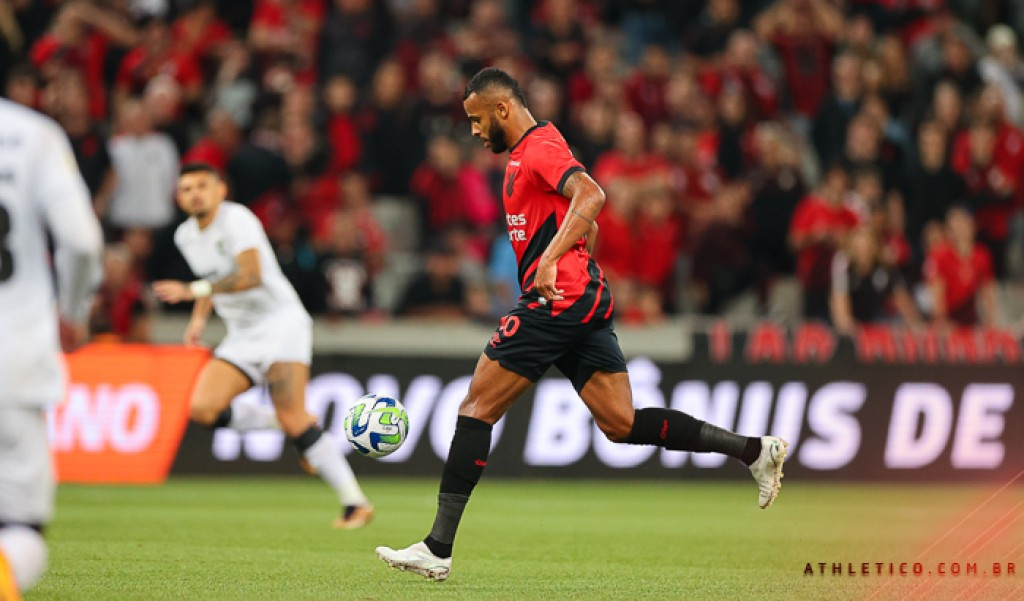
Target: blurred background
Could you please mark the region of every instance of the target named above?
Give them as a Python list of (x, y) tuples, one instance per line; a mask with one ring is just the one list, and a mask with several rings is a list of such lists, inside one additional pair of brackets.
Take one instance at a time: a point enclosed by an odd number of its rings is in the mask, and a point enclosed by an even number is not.
[(1023, 275), (1024, 65), (1018, 41), (1024, 32), (1024, 4), (1008, 0), (333, 0), (0, 0), (0, 78), (5, 96), (55, 117), (68, 133), (106, 234), (106, 277), (91, 321), (94, 335), (126, 341), (150, 341), (160, 314), (178, 309), (157, 306), (146, 284), (155, 279), (193, 277), (173, 246), (172, 232), (183, 217), (172, 202), (176, 171), (184, 161), (207, 161), (224, 172), (234, 200), (250, 207), (262, 220), (286, 274), (311, 312), (328, 320), (381, 322), (393, 318), (491, 323), (513, 305), (519, 292), (499, 194), (506, 157), (493, 155), (472, 139), (460, 102), (466, 80), (482, 67), (497, 65), (519, 79), (535, 117), (556, 122), (580, 160), (608, 193), (596, 254), (617, 296), (620, 325), (652, 325), (690, 314), (722, 316), (739, 322), (821, 320), (844, 334), (865, 323), (1013, 327), (1024, 308), (1017, 286)]
[[(493, 561), (477, 564), (511, 596), (637, 597), (636, 578), (610, 583), (607, 564), (633, 557), (646, 594), (749, 598), (880, 598), (892, 581), (835, 577), (851, 589), (825, 588), (799, 574), (806, 561), (1020, 561), (1019, 484), (1024, 473), (1024, 406), (1013, 397), (1024, 388), (1024, 188), (1023, 1), (1013, 0), (0, 0), (0, 94), (55, 117), (68, 133), (106, 234), (105, 279), (91, 319), (95, 340), (179, 343), (188, 307), (160, 307), (148, 288), (155, 278), (192, 279), (172, 241), (182, 215), (172, 202), (177, 168), (186, 161), (206, 161), (223, 171), (233, 198), (261, 218), (282, 267), (316, 320), (308, 409), (340, 437), (345, 409), (365, 392), (393, 395), (407, 405), (412, 429), (403, 449), (381, 461), (352, 460), (386, 520), (344, 548), (321, 534), (311, 487), (307, 504), (291, 492), (312, 484), (264, 478), (299, 472), (281, 433), (186, 428), (188, 390), (203, 352), (168, 346), (91, 345), (68, 357), (73, 377), (68, 399), (48, 415), (52, 446), (61, 482), (171, 482), (140, 489), (62, 486), (52, 574), (39, 590), (58, 598), (110, 598), (110, 591), (181, 599), (181, 582), (200, 583), (192, 598), (248, 598), (271, 589), (281, 598), (324, 597), (323, 589), (279, 588), (342, 577), (364, 596), (382, 594), (369, 547), (405, 537), (434, 505), (435, 483), (416, 479), (440, 472), (473, 365), (489, 334), (520, 292), (500, 201), (505, 161), (473, 140), (460, 102), (466, 80), (483, 67), (498, 66), (519, 79), (535, 118), (552, 120), (607, 195), (596, 253), (616, 297), (616, 324), (629, 365), (634, 405), (673, 407), (747, 435), (771, 432), (792, 442), (785, 489), (770, 526), (739, 509), (755, 511), (746, 471), (722, 457), (608, 443), (567, 381), (551, 375), (525, 394), (496, 429), (491, 477), (570, 478), (566, 488), (489, 488), (473, 503), (523, 549), (535, 550), (533, 506), (543, 505), (545, 532), (568, 562), (536, 561), (500, 575)], [(600, 483), (580, 494), (580, 478), (653, 478), (688, 482), (679, 492)], [(209, 562), (194, 541), (220, 539), (217, 553), (273, 549), (262, 562)], [(971, 583), (971, 598), (1021, 598), (1018, 578)], [(490, 557), (497, 530), (482, 528), (459, 536), (469, 556)], [(597, 516), (606, 534), (630, 528), (638, 542), (588, 538), (579, 516)], [(942, 597), (929, 580), (907, 579), (910, 597)], [(293, 565), (280, 563), (281, 539), (303, 547)], [(665, 520), (665, 506), (685, 508), (687, 519)], [(692, 478), (742, 479), (744, 483), (695, 483)], [(97, 543), (112, 563), (97, 571)], [(320, 541), (320, 563), (311, 562), (310, 541)], [(420, 588), (387, 590), (423, 599)], [(592, 551), (626, 551), (607, 561)], [(942, 482), (932, 490), (903, 485)]]

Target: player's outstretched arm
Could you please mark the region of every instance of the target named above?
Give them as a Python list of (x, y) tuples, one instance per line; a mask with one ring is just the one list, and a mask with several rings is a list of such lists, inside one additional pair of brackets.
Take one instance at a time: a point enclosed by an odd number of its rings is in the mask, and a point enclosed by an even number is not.
[[(557, 273), (557, 261), (582, 238), (592, 231), (596, 234), (596, 219), (605, 201), (605, 193), (597, 183), (583, 171), (577, 171), (569, 176), (562, 188), (562, 194), (570, 200), (569, 209), (561, 225), (539, 261), (534, 282), (538, 293), (549, 301), (562, 300), (562, 290), (556, 289), (555, 284)], [(592, 244), (588, 240), (588, 248)]]
[(254, 248), (239, 253), (236, 257), (236, 270), (232, 273), (217, 281), (212, 283), (211, 288), (213, 293), (227, 293), (244, 291), (259, 286), (261, 282), (261, 271), (258, 250)]
[(236, 271), (212, 283), (206, 280), (199, 280), (189, 283), (171, 280), (165, 280), (154, 282), (153, 289), (157, 297), (162, 301), (171, 304), (205, 298), (214, 294), (240, 292), (259, 286), (262, 282), (259, 260), (258, 250), (254, 248), (239, 253), (236, 258)]

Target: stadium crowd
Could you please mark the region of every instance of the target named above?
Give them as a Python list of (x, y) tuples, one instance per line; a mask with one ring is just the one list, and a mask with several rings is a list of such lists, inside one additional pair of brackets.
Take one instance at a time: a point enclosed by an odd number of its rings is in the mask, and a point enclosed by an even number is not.
[[(147, 281), (191, 277), (171, 240), (182, 217), (172, 201), (177, 171), (184, 162), (205, 161), (225, 174), (233, 199), (252, 208), (263, 222), (284, 269), (311, 313), (371, 318), (389, 315), (488, 320), (505, 312), (520, 292), (499, 195), (506, 161), (472, 140), (460, 100), (465, 81), (483, 66), (499, 66), (521, 81), (534, 117), (554, 121), (607, 195), (596, 254), (615, 291), (620, 320), (648, 324), (680, 311), (719, 313), (744, 294), (765, 311), (775, 282), (794, 275), (802, 288), (803, 314), (849, 332), (858, 323), (898, 320), (942, 327), (992, 323), (997, 317), (995, 281), (1020, 275), (1024, 209), (1024, 64), (1017, 41), (1024, 32), (1024, 4), (1007, 0), (256, 0), (0, 0), (0, 77), (6, 97), (52, 115), (67, 131), (107, 236), (106, 276), (93, 317), (94, 331), (129, 340), (146, 340), (153, 307)], [(415, 214), (414, 228), (394, 228), (385, 205)]]

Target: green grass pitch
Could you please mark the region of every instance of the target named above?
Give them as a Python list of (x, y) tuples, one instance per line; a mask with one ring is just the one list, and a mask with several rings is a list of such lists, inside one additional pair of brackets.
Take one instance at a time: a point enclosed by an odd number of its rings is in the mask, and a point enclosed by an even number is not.
[[(754, 482), (514, 481), (485, 478), (469, 505), (456, 546), (452, 577), (441, 584), (387, 568), (372, 552), (376, 545), (404, 546), (425, 535), (433, 519), (436, 479), (363, 479), (364, 488), (377, 507), (377, 519), (363, 530), (338, 531), (328, 528), (334, 513), (331, 493), (314, 478), (174, 478), (159, 488), (61, 486), (56, 517), (49, 531), (51, 569), (26, 600), (337, 599), (368, 600), (470, 599), (475, 600), (630, 599), (1024, 599), (1024, 486), (856, 485), (787, 482), (777, 503), (767, 511), (757, 509)], [(900, 562), (922, 562), (922, 575), (898, 575)], [(959, 563), (960, 575), (937, 575), (940, 562)], [(991, 575), (993, 561), (1001, 564), (999, 577)], [(1005, 574), (1009, 562), (1015, 563), (1015, 574)], [(832, 574), (833, 564), (841, 564), (841, 574)], [(888, 575), (888, 562), (894, 562), (895, 575)], [(868, 562), (870, 576), (859, 573)], [(814, 575), (803, 573), (810, 562)], [(965, 574), (972, 563), (977, 573)]]

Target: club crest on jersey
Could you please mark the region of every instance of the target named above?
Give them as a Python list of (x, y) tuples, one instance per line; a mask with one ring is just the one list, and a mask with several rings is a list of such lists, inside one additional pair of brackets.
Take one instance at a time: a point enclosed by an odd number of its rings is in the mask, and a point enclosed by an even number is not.
[(505, 189), (505, 193), (506, 197), (511, 198), (513, 192), (515, 179), (518, 169), (512, 169), (508, 171), (506, 176)]
[(219, 254), (223, 255), (227, 255), (228, 253), (225, 241), (222, 239), (216, 242), (216, 248)]

